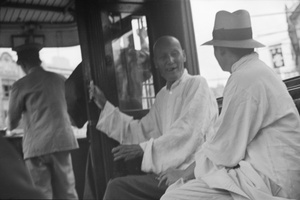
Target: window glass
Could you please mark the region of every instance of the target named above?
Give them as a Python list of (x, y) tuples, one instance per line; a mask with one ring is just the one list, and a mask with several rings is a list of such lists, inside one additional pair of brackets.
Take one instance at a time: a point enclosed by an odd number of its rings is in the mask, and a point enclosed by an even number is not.
[(230, 74), (221, 70), (215, 58), (212, 46), (200, 46), (205, 42), (212, 39), (212, 33), (214, 25), (215, 15), (218, 11), (223, 10), (231, 12), (241, 9), (247, 9), (251, 16), (252, 30), (254, 39), (266, 45), (267, 47), (255, 49), (258, 53), (261, 59), (271, 68), (284, 80), (299, 75), (300, 68), (299, 61), (300, 51), (299, 45), (300, 27), (299, 6), (300, 4), (298, 0), (292, 0), (288, 1), (284, 0), (271, 1), (267, 0), (215, 0), (211, 1), (205, 0), (191, 0), (191, 5), (196, 39), (198, 56), (200, 70), (200, 74), (206, 78), (216, 97), (221, 97), (223, 94), (224, 87)]
[(149, 45), (146, 20), (145, 16), (133, 16), (126, 14), (114, 14), (109, 17), (110, 21), (114, 26), (118, 25), (118, 31), (122, 34), (112, 40), (111, 47), (112, 45), (112, 53), (116, 76), (117, 87), (118, 91), (119, 107), (122, 111), (131, 110), (138, 110), (149, 109), (153, 103), (155, 97), (149, 51)]

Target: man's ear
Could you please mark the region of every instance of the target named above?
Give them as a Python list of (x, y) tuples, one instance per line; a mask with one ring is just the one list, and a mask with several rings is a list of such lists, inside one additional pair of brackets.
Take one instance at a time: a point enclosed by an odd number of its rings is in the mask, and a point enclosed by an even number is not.
[(27, 72), (25, 62), (23, 61), (18, 60), (17, 64), (19, 65), (25, 74), (26, 74), (26, 70)]
[(182, 50), (183, 58), (184, 58), (184, 62), (186, 62), (186, 55), (185, 50)]
[(153, 60), (154, 61), (154, 65), (157, 70), (158, 66), (155, 56)]

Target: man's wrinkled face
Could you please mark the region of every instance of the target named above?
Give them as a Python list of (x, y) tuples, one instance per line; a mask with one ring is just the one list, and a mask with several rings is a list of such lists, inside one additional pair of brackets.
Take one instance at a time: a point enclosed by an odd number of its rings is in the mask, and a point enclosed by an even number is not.
[(184, 69), (184, 63), (186, 60), (186, 56), (179, 43), (175, 41), (168, 41), (161, 44), (156, 48), (154, 52), (155, 60), (156, 67), (158, 68), (162, 77), (170, 84), (174, 83), (177, 80), (182, 76)]

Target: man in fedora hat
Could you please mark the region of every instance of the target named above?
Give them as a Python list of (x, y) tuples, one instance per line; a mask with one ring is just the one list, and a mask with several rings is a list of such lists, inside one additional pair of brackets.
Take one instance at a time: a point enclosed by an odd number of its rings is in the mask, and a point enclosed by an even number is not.
[(300, 199), (300, 119), (296, 107), (283, 82), (267, 65), (258, 58), (258, 54), (254, 52), (254, 48), (264, 47), (262, 44), (252, 39), (252, 33), (249, 13), (244, 10), (239, 10), (232, 13), (225, 11), (219, 11), (216, 16), (212, 40), (203, 44), (214, 46), (214, 54), (219, 64), (223, 70), (232, 73), (225, 87), (221, 114), (217, 121), (215, 134), (210, 136), (197, 154), (195, 167), (184, 175), (182, 179), (173, 184), (162, 198), (163, 200), (174, 199), (223, 199), (251, 199), (256, 200), (269, 199)]
[(72, 130), (67, 108), (65, 96), (65, 78), (55, 73), (46, 71), (41, 66), (41, 61), (39, 57), (39, 52), (42, 47), (40, 44), (32, 43), (28, 43), (14, 48), (18, 56), (18, 65), (20, 65), (26, 76), (20, 79), (13, 84), (9, 103), (8, 120), (8, 130), (16, 129), (22, 117), (24, 127), (23, 148), (24, 160), (35, 186), (42, 191), (46, 198), (71, 199), (77, 199), (77, 193), (75, 189), (75, 179), (73, 171), (70, 150), (78, 148), (77, 140)]

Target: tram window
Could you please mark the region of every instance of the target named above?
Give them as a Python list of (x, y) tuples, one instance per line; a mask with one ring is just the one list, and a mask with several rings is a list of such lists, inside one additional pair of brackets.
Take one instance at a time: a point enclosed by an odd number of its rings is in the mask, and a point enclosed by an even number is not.
[(81, 56), (80, 46), (78, 45), (76, 46), (71, 47), (51, 48), (43, 48), (40, 52), (40, 57), (43, 63), (42, 64), (45, 70), (54, 72), (62, 75), (66, 78), (68, 78), (73, 71), (80, 62), (82, 61)]
[[(67, 79), (70, 75), (81, 61), (82, 61), (81, 54), (80, 46), (78, 45), (76, 46), (69, 47), (51, 48), (43, 48), (40, 52), (40, 57), (42, 61), (42, 65), (45, 70), (54, 72), (63, 75)], [(87, 123), (81, 128), (79, 130), (77, 127), (73, 126), (72, 127), (74, 133), (77, 138), (81, 138), (86, 137)]]
[(300, 75), (300, 47), (299, 43), (300, 35), (299, 29), (300, 25), (300, 18), (298, 14), (300, 4), (299, 1), (289, 1), (249, 0), (240, 1), (232, 0), (225, 0), (205, 1), (191, 0), (192, 13), (196, 39), (200, 74), (206, 78), (216, 97), (221, 97), (223, 94), (223, 90), (230, 74), (222, 71), (214, 57), (213, 48), (210, 46), (200, 46), (205, 42), (212, 39), (212, 33), (216, 12), (220, 10), (226, 10), (230, 12), (240, 9), (245, 9), (250, 11), (253, 34), (254, 39), (264, 44), (267, 47), (255, 49), (261, 59), (271, 68), (275, 71), (282, 80), (294, 77)]
[(121, 12), (121, 14), (109, 16), (110, 23), (114, 24), (118, 29), (114, 29), (122, 34), (113, 39), (111, 43), (113, 61), (115, 69), (118, 93), (119, 107), (122, 111), (131, 110), (136, 110), (149, 109), (154, 102), (155, 97), (149, 52), (149, 45), (146, 20), (146, 16), (132, 16)]

